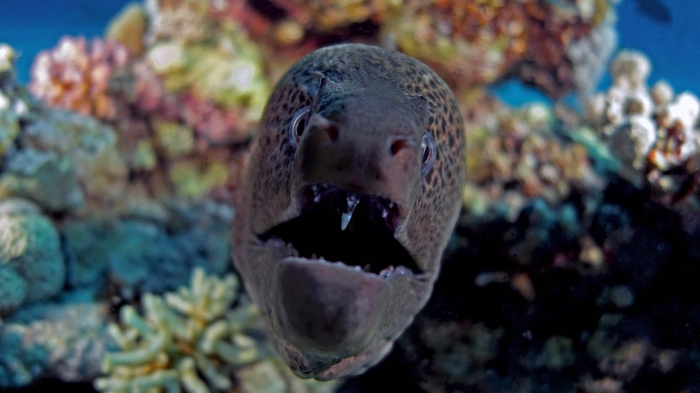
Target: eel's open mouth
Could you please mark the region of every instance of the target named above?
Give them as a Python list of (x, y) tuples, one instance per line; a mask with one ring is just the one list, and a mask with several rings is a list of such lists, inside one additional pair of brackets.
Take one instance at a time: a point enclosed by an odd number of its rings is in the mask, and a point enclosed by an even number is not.
[(363, 194), (323, 184), (314, 184), (304, 188), (301, 194), (301, 214), (297, 217), (274, 227), (258, 237), (263, 241), (279, 239), (286, 243), (291, 256), (314, 260), (320, 259), (332, 262), (341, 262), (356, 269), (386, 277), (400, 265), (416, 274), (422, 272), (407, 250), (396, 240), (395, 236), (401, 217), (401, 210), (397, 204), (383, 197)]

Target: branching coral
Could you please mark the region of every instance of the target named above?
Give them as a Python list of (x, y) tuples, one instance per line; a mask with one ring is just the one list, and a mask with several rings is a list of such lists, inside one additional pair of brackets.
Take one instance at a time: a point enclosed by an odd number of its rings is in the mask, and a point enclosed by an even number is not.
[(55, 49), (40, 52), (35, 59), (31, 72), (32, 80), (29, 88), (32, 93), (43, 100), (49, 105), (73, 110), (86, 115), (93, 115), (101, 119), (113, 119), (116, 115), (114, 104), (108, 92), (110, 81), (116, 70), (126, 66), (128, 59), (128, 50), (123, 46), (113, 42), (106, 42), (96, 38), (89, 45), (85, 37), (63, 37)]
[(202, 269), (196, 269), (192, 276), (190, 288), (182, 288), (176, 293), (166, 293), (163, 298), (146, 293), (141, 303), (146, 317), (140, 317), (134, 307), (128, 306), (123, 307), (120, 314), (124, 329), (114, 325), (110, 326), (110, 333), (123, 352), (106, 354), (103, 365), (103, 370), (111, 375), (95, 380), (95, 388), (105, 392), (127, 392), (156, 391), (179, 392), (181, 386), (190, 393), (205, 393), (213, 390), (222, 391), (233, 387), (226, 367), (243, 365), (256, 361), (265, 356), (267, 350), (243, 332), (256, 322), (257, 313), (252, 305), (242, 300), (233, 312), (226, 314), (238, 297), (239, 282), (235, 276), (229, 275), (223, 278), (207, 277)]
[(688, 179), (687, 173), (677, 177), (667, 173), (671, 169), (684, 167), (688, 162), (692, 166), (692, 158), (698, 154), (700, 143), (698, 124), (700, 117), (700, 100), (691, 92), (684, 92), (677, 95), (666, 81), (658, 81), (651, 89), (647, 85), (647, 80), (651, 70), (651, 62), (643, 53), (630, 50), (620, 52), (615, 58), (611, 66), (612, 85), (607, 92), (596, 95), (588, 101), (586, 119), (602, 139), (608, 142), (610, 149), (620, 162), (620, 175), (638, 186), (648, 182), (664, 193), (675, 193), (684, 188), (683, 182)]

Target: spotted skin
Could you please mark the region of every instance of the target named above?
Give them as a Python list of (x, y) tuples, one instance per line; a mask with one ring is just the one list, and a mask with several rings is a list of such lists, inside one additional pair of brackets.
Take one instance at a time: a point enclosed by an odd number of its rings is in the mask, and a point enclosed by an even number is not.
[(424, 271), (408, 285), (397, 293), (382, 328), (380, 337), (375, 344), (356, 356), (320, 361), (312, 373), (299, 376), (330, 380), (343, 375), (361, 373), (381, 359), (427, 301), (440, 268), (441, 258), (457, 219), (461, 203), (461, 194), (465, 180), (465, 143), (464, 126), (455, 97), (443, 80), (424, 64), (399, 52), (361, 44), (342, 44), (319, 49), (292, 66), (279, 82), (270, 97), (252, 147), (247, 171), (235, 203), (237, 212), (233, 229), (234, 261), (252, 298), (267, 319), (279, 351), (295, 372), (303, 365), (308, 366), (315, 355), (286, 343), (283, 328), (274, 324), (272, 317), (276, 311), (269, 294), (276, 290), (269, 278), (270, 259), (275, 258), (275, 251), (266, 250), (255, 236), (299, 215), (299, 205), (293, 189), (293, 172), (295, 168), (295, 150), (288, 137), (289, 125), (295, 113), (305, 106), (314, 105), (317, 110), (334, 103), (318, 100), (322, 77), (349, 91), (371, 89), (403, 99), (419, 97), (427, 101), (427, 129), (435, 138), (437, 149), (437, 157), (433, 168), (420, 179), (417, 196), (409, 207), (397, 238)]

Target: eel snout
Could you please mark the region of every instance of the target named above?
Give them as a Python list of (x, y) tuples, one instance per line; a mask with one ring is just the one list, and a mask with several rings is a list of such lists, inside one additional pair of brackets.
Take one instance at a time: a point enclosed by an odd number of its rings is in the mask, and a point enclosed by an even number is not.
[[(402, 117), (401, 103), (363, 97), (359, 97), (342, 105), (342, 112), (316, 113), (311, 115), (307, 126), (300, 138), (296, 156), (298, 174), (297, 190), (308, 184), (329, 184), (344, 189), (357, 191), (370, 195), (382, 196), (397, 203), (402, 211), (408, 211), (417, 195), (421, 174), (421, 137), (423, 133), (408, 114)], [(382, 112), (379, 108), (386, 108)]]

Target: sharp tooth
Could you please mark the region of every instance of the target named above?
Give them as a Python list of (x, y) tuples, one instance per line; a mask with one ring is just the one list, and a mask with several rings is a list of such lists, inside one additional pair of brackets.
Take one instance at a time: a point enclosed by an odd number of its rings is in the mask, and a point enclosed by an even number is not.
[(382, 216), (383, 218), (387, 218), (388, 214), (388, 210), (384, 209), (383, 208)]
[(359, 201), (356, 195), (351, 193), (347, 197), (347, 205), (346, 212), (341, 214), (341, 230), (345, 230), (347, 227), (352, 217), (352, 215)]
[(351, 216), (352, 213), (348, 214), (349, 213), (342, 213), (341, 222), (341, 230), (345, 230), (350, 222)]
[(354, 266), (354, 269), (358, 271), (359, 271), (363, 270), (358, 266)]
[(394, 206), (394, 205), (393, 201), (389, 201), (388, 205), (390, 207), (388, 208), (393, 208)]

